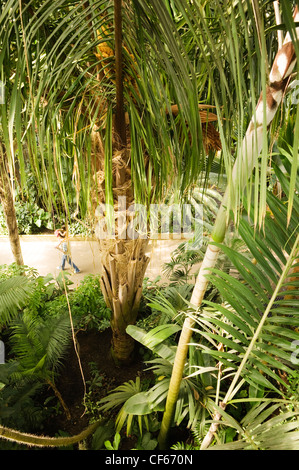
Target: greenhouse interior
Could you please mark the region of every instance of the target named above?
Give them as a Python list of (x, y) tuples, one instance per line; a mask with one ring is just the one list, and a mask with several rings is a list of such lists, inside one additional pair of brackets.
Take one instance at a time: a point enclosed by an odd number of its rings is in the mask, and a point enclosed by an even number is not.
[(147, 460), (152, 465), (193, 464), (203, 450), (299, 450), (299, 0), (1, 0), (0, 57), (0, 450), (19, 451), (73, 450), (100, 451), (105, 464), (139, 466)]

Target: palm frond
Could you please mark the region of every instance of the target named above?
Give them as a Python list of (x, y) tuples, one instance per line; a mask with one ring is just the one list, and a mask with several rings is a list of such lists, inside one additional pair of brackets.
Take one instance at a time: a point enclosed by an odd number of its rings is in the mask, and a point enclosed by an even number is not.
[(24, 276), (20, 275), (21, 276), (16, 276), (0, 281), (0, 324), (4, 325), (9, 323), (15, 318), (18, 313), (20, 308), (24, 305), (26, 301), (29, 297), (29, 293), (31, 292), (32, 288), (28, 279)]
[[(217, 287), (224, 301), (222, 307), (206, 300), (205, 305), (211, 308), (205, 308), (197, 321), (206, 327), (204, 335), (213, 343), (222, 344), (222, 347), (214, 350), (209, 348), (205, 352), (220, 360), (225, 368), (237, 370), (242, 365), (243, 369), (241, 375), (245, 381), (282, 393), (284, 385), (284, 374), (292, 376), (294, 365), (291, 360), (294, 341), (299, 341), (299, 336), (296, 327), (299, 301), (298, 288), (298, 215), (297, 195), (295, 193), (291, 219), (288, 225), (288, 206), (269, 191), (267, 197), (269, 210), (261, 230), (254, 229), (254, 223), (248, 216), (240, 221), (239, 232), (250, 252), (252, 259), (222, 244), (221, 248), (231, 261), (237, 270), (238, 275), (233, 275), (214, 269), (209, 278), (213, 285)], [(286, 191), (290, 187), (287, 178), (284, 182)], [(206, 331), (207, 325), (211, 326), (213, 331)], [(247, 362), (243, 362), (246, 356)]]
[(298, 428), (299, 424), (298, 411), (289, 410), (287, 401), (283, 406), (283, 410), (281, 410), (282, 402), (271, 402), (267, 401), (255, 404), (239, 423), (236, 420), (219, 409), (219, 411), (222, 415), (222, 421), (224, 425), (234, 428), (238, 432), (238, 437), (234, 442), (221, 444), (216, 442), (214, 446), (210, 447), (211, 450), (299, 450), (299, 435)]
[(25, 314), (13, 325), (13, 330), (10, 341), (12, 351), (19, 364), (16, 374), (20, 376), (27, 376), (44, 377), (55, 372), (61, 365), (68, 346), (71, 344), (71, 328), (68, 314), (59, 316), (59, 318), (51, 317), (45, 320)]

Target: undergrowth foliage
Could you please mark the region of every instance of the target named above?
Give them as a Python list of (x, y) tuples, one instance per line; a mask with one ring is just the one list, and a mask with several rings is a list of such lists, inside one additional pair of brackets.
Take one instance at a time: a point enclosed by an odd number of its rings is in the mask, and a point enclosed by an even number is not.
[[(220, 194), (204, 191), (210, 219), (205, 226), (205, 236), (217, 235), (206, 251), (221, 250), (217, 265), (210, 266), (210, 289), (200, 288), (203, 299), (196, 306), (191, 303), (196, 264), (201, 262), (206, 244), (201, 252), (187, 251), (182, 244), (165, 267), (171, 285), (144, 283), (140, 318), (136, 325), (129, 324), (126, 331), (138, 343), (152, 379), (144, 381), (139, 375), (111, 391), (98, 402), (95, 398), (104, 381), (93, 363), (87, 398), (90, 414), (95, 421), (79, 437), (44, 440), (35, 436), (23, 436), (23, 432), (43, 432), (48, 410), (37, 403), (37, 394), (46, 387), (52, 391), (55, 411), (69, 417), (69, 411), (56, 384), (75, 331), (93, 329), (101, 332), (109, 326), (112, 315), (102, 296), (99, 277), (90, 275), (74, 290), (66, 274), (41, 276), (33, 269), (14, 265), (0, 267), (0, 337), (6, 345), (6, 363), (0, 365), (0, 435), (25, 444), (59, 446), (78, 444), (94, 432), (93, 438), (85, 442), (90, 448), (114, 450), (121, 448), (123, 438), (130, 435), (138, 449), (155, 449), (162, 420), (185, 320), (194, 319), (192, 343), (186, 341), (187, 360), (182, 353), (183, 375), (174, 394), (175, 412), (168, 414), (172, 426), (189, 430), (193, 439), (174, 445), (175, 449), (204, 449), (207, 435), (214, 449), (299, 449), (298, 363), (295, 348), (299, 343), (298, 318), (299, 296), (299, 210), (298, 161), (299, 117), (297, 103), (282, 103), (281, 112), (275, 114), (298, 55), (298, 43), (291, 17), (296, 2), (280, 2), (284, 20), (282, 32), (293, 30), (292, 41), (277, 57), (275, 17), (271, 2), (229, 2), (226, 10), (220, 2), (159, 1), (135, 0), (124, 2), (125, 99), (130, 131), (130, 160), (113, 162), (113, 114), (118, 95), (112, 77), (114, 56), (113, 3), (102, 0), (72, 3), (34, 2), (8, 1), (3, 3), (3, 50), (0, 56), (0, 67), (6, 82), (5, 102), (1, 104), (1, 139), (12, 181), (16, 176), (15, 160), (19, 162), (21, 183), (29, 192), (15, 195), (20, 232), (53, 228), (52, 211), (80, 211), (85, 216), (94, 200), (93, 181), (99, 182), (100, 194), (113, 199), (114, 179), (122, 179), (120, 170), (130, 162), (125, 171), (134, 188), (136, 201), (150, 203), (163, 199), (170, 189), (178, 196), (185, 196), (191, 186), (207, 183), (214, 156), (203, 148), (203, 129), (198, 107), (207, 100), (216, 114), (205, 111), (218, 125), (222, 149), (220, 164), (227, 174), (224, 204)], [(232, 162), (243, 154), (242, 142), (247, 127), (250, 135), (257, 133), (263, 143), (260, 155), (251, 148), (250, 165), (243, 161), (231, 175)], [(226, 202), (235, 215), (224, 244)], [(38, 188), (34, 188), (24, 166), (27, 159), (32, 161)], [(268, 86), (266, 65), (276, 58), (270, 74), (274, 80)], [(121, 284), (113, 283), (116, 302)], [(111, 50), (104, 61), (95, 51), (102, 52)], [(262, 89), (265, 101), (255, 105)], [(170, 113), (174, 101), (179, 113)], [(96, 421), (105, 412), (105, 422)], [(102, 143), (106, 151), (103, 160)]]
[[(70, 290), (71, 282), (63, 279), (61, 273), (55, 280), (52, 275), (40, 276), (31, 268), (18, 266), (14, 264), (10, 266), (5, 265), (0, 267), (0, 338), (4, 340), (6, 353), (6, 362), (0, 366), (0, 424), (19, 428), (24, 431), (41, 429), (49, 413), (55, 409), (55, 400), (48, 406), (42, 407), (38, 402), (37, 398), (41, 391), (50, 386), (53, 391), (53, 396), (59, 399), (61, 405), (57, 409), (68, 411), (63, 399), (56, 387), (55, 383), (64, 366), (65, 355), (73, 341), (70, 318), (71, 313), (76, 331), (90, 328), (101, 331), (108, 327), (111, 313), (105, 304), (99, 285), (99, 278), (91, 275), (86, 277), (77, 289)], [(65, 290), (66, 286), (70, 308), (69, 312)]]
[[(296, 364), (292, 363), (293, 342), (299, 341), (296, 313), (298, 309), (298, 262), (288, 262), (296, 246), (299, 209), (298, 198), (296, 193), (291, 219), (286, 225), (288, 207), (285, 203), (289, 189), (287, 174), (281, 171), (281, 164), (274, 167), (283, 187), (285, 197), (279, 198), (268, 191), (268, 210), (263, 227), (259, 231), (245, 211), (238, 227), (238, 237), (244, 242), (221, 245), (223, 255), (218, 265), (227, 269), (215, 268), (210, 279), (213, 289), (207, 292), (200, 314), (196, 316), (196, 324), (174, 417), (176, 425), (190, 427), (192, 440), (174, 445), (174, 449), (199, 449), (208, 430), (210, 417), (215, 409), (219, 409), (222, 424), (218, 430), (214, 448), (251, 449), (298, 448), (298, 395), (295, 390), (298, 379)], [(42, 429), (45, 412), (35, 401), (36, 393), (49, 382), (55, 388), (55, 380), (60, 372), (66, 349), (72, 340), (68, 304), (77, 330), (90, 328), (101, 331), (108, 327), (111, 313), (104, 301), (97, 276), (87, 276), (77, 289), (72, 290), (70, 281), (63, 282), (61, 275), (55, 280), (51, 275), (42, 277), (29, 267), (1, 266), (0, 286), (4, 294), (22, 278), (28, 289), (22, 298), (6, 296), (1, 309), (2, 335), (9, 347), (9, 360), (0, 370), (0, 399), (1, 425), (9, 424), (24, 429)], [(156, 448), (156, 437), (167, 394), (178, 338), (182, 325), (182, 313), (195, 315), (189, 302), (192, 286), (189, 278), (181, 279), (168, 285), (161, 285), (158, 278), (155, 282), (145, 281), (141, 315), (137, 325), (128, 327), (127, 332), (142, 346), (144, 360), (153, 374), (153, 380), (141, 382), (139, 377), (113, 390), (103, 399), (93, 405), (92, 396), (102, 384), (102, 377), (91, 382), (88, 402), (94, 420), (104, 412), (110, 426), (99, 426), (94, 441), (95, 448), (118, 448), (125, 433), (135, 435), (138, 442), (137, 448)], [(5, 315), (6, 308), (15, 299), (14, 316)], [(115, 428), (108, 419), (111, 411), (115, 417)], [(240, 370), (242, 361), (250, 348), (247, 360)], [(220, 405), (225, 398), (227, 403), (225, 411)], [(63, 291), (66, 285), (69, 304)], [(237, 375), (240, 380), (231, 388)], [(26, 419), (30, 408), (30, 420)], [(257, 331), (259, 336), (252, 342)], [(290, 268), (285, 272), (288, 263)]]

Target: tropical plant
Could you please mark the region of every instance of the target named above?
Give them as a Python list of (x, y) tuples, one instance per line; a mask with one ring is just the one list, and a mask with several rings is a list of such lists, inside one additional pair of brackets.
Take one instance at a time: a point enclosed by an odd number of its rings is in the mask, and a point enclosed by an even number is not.
[[(236, 248), (221, 244), (221, 249), (233, 267), (229, 272), (213, 268), (208, 278), (222, 299), (221, 303), (204, 298), (200, 316), (194, 312), (193, 344), (189, 346), (189, 357), (184, 369), (184, 374), (175, 408), (174, 421), (176, 425), (188, 417), (187, 423), (193, 430), (201, 428), (200, 444), (205, 449), (210, 439), (214, 437), (223, 415), (227, 424), (235, 402), (247, 403), (251, 401), (259, 401), (268, 405), (272, 400), (277, 408), (281, 405), (281, 424), (286, 423), (286, 429), (294, 429), (292, 423), (288, 424), (288, 414), (283, 415), (286, 407), (294, 406), (296, 411), (298, 405), (296, 395), (289, 399), (288, 382), (296, 381), (296, 363), (294, 346), (299, 344), (296, 314), (299, 299), (298, 292), (298, 230), (299, 210), (298, 199), (299, 189), (297, 181), (291, 217), (287, 224), (290, 181), (287, 170), (290, 164), (289, 155), (285, 152), (275, 156), (274, 174), (284, 191), (279, 197), (274, 195), (270, 187), (267, 193), (267, 212), (262, 228), (255, 228), (253, 206), (248, 214), (244, 209), (238, 228), (238, 233), (248, 251), (242, 253)], [(165, 343), (169, 336), (182, 328), (178, 325), (165, 324), (146, 332), (135, 326), (129, 326), (126, 331), (158, 357), (148, 361), (158, 378), (154, 386), (139, 396), (145, 413), (153, 408), (163, 410), (169, 386), (171, 371), (176, 352), (176, 343)], [(155, 301), (162, 311), (168, 312), (168, 318), (178, 320), (179, 316), (171, 303), (167, 303), (159, 292)], [(207, 412), (214, 414), (215, 423), (209, 432), (203, 424), (208, 421)], [(231, 448), (250, 446), (248, 439), (233, 442)], [(244, 398), (235, 400), (235, 396), (240, 390), (245, 392)], [(284, 445), (270, 440), (269, 432), (269, 446)], [(296, 447), (296, 433), (293, 433), (294, 441), (290, 446)], [(189, 305), (189, 315), (192, 315), (192, 305)], [(260, 446), (269, 448), (265, 442)], [(192, 381), (197, 377), (198, 383)], [(197, 396), (194, 401), (195, 389)], [(289, 418), (295, 418), (296, 413)]]
[(8, 265), (7, 264), (3, 265), (0, 265), (0, 279), (3, 280), (16, 276), (25, 276), (29, 280), (33, 280), (37, 278), (38, 277), (38, 273), (36, 269), (35, 268), (24, 265), (18, 265), (17, 263), (13, 263)]
[(278, 403), (267, 401), (254, 405), (239, 423), (224, 412), (220, 410), (224, 425), (229, 427), (235, 430), (239, 438), (231, 443), (216, 444), (210, 449), (221, 450), (298, 450), (299, 445), (298, 440), (298, 411), (288, 410), (288, 402)]
[[(237, 156), (232, 171), (227, 166), (228, 184), (215, 223), (211, 236), (211, 242), (208, 246), (194, 288), (190, 303), (198, 308), (202, 303), (206, 290), (208, 282), (207, 276), (215, 265), (220, 249), (217, 243), (222, 242), (225, 236), (230, 209), (234, 211), (235, 220), (239, 219), (236, 212), (240, 204), (240, 196), (246, 187), (251, 192), (249, 181), (254, 169), (256, 188), (254, 195), (254, 217), (255, 223), (261, 225), (266, 209), (266, 173), (268, 158), (268, 138), (267, 127), (269, 128), (280, 105), (295, 66), (298, 53), (297, 43), (298, 35), (293, 23), (298, 19), (298, 8), (296, 7), (292, 19), (291, 10), (292, 4), (283, 2), (283, 9), (288, 29), (283, 45), (277, 52), (269, 77), (261, 61), (261, 86), (262, 92), (255, 109), (254, 91), (251, 86), (253, 115), (243, 138), (243, 131), (238, 137), (238, 143), (236, 147)], [(167, 437), (172, 421), (188, 350), (188, 345), (192, 336), (192, 329), (195, 319), (191, 316), (187, 316), (182, 330), (169, 390), (168, 399), (161, 427), (159, 440), (161, 449), (166, 445)], [(252, 15), (252, 24), (255, 24), (261, 55), (267, 64), (268, 59), (266, 53), (266, 40), (264, 36), (264, 28), (257, 3), (245, 2), (248, 9), (248, 15)], [(227, 34), (231, 34), (232, 42), (236, 41), (237, 36), (235, 12), (232, 7), (227, 16), (222, 14), (222, 20)], [(297, 168), (297, 158), (294, 158), (291, 173), (291, 189), (289, 196), (288, 219), (292, 210)], [(194, 28), (194, 12), (191, 7), (185, 9), (184, 19), (190, 28)], [(209, 34), (206, 41), (212, 52), (217, 53), (217, 45)], [(238, 3), (241, 25), (245, 17), (244, 4)], [(240, 63), (238, 55), (231, 51), (231, 55), (228, 60), (236, 61), (234, 66), (239, 67)], [(194, 5), (197, 14), (196, 18), (203, 20), (201, 8)], [(228, 158), (228, 148), (222, 138), (222, 144), (225, 151), (224, 158)], [(243, 82), (239, 83), (239, 78), (244, 74), (237, 74), (237, 87), (242, 90)], [(293, 133), (298, 133), (298, 113)], [(282, 56), (285, 60), (285, 68), (280, 66)], [(194, 36), (198, 47), (202, 47), (201, 42)], [(244, 114), (241, 110), (241, 121), (244, 125)], [(208, 34), (204, 21), (200, 23)], [(220, 72), (224, 70), (219, 62)], [(296, 143), (294, 149), (295, 155), (297, 151)]]
[[(38, 388), (46, 383), (50, 386), (69, 416), (69, 411), (55, 384), (55, 379), (67, 347), (71, 340), (71, 332), (70, 319), (66, 309), (61, 310), (52, 316), (50, 309), (45, 313), (47, 305), (54, 301), (62, 293), (62, 285), (50, 275), (44, 277), (38, 276), (36, 272), (29, 267), (16, 265), (2, 266), (0, 275), (1, 299), (1, 308), (0, 325), (5, 327), (6, 343), (10, 351), (10, 361), (1, 365), (1, 381), (5, 388), (1, 390), (2, 401), (7, 394), (12, 407), (11, 416), (14, 412), (18, 415), (18, 406), (22, 406), (23, 394), (29, 401), (33, 399)], [(12, 405), (13, 400), (17, 401)]]
[(119, 433), (117, 432), (116, 432), (112, 443), (108, 440), (104, 442), (104, 444), (107, 450), (118, 450), (120, 445), (121, 437)]
[(148, 451), (152, 450), (156, 448), (158, 443), (156, 439), (154, 438), (152, 438), (152, 436), (150, 432), (146, 432), (145, 434), (139, 437), (136, 448), (133, 449), (136, 450), (146, 450)]
[[(213, 268), (209, 281), (219, 290), (225, 302), (221, 307), (206, 300), (200, 317), (195, 318), (200, 326), (194, 330), (207, 339), (210, 346), (205, 342), (199, 342), (204, 354), (215, 358), (218, 368), (218, 388), (214, 419), (219, 420), (228, 403), (233, 403), (235, 394), (247, 384), (253, 389), (272, 395), (286, 395), (286, 383), (294, 377), (296, 361), (292, 361), (294, 344), (298, 344), (296, 312), (298, 301), (298, 270), (296, 262), (298, 255), (298, 197), (295, 195), (290, 227), (286, 224), (288, 208), (284, 202), (269, 192), (268, 197), (269, 211), (265, 219), (265, 226), (259, 231), (254, 228), (253, 220), (241, 220), (239, 228), (240, 233), (250, 249), (252, 260), (225, 246), (221, 246), (237, 268), (242, 278), (238, 279)], [(288, 196), (289, 186), (286, 174), (281, 173), (281, 161), (280, 168), (275, 166), (277, 173), (282, 179), (285, 192)], [(206, 447), (217, 429), (218, 424), (214, 425), (213, 432), (208, 433), (202, 444), (202, 448)], [(225, 383), (231, 377), (229, 388), (221, 395), (221, 383)], [(288, 406), (281, 398), (282, 406)]]
[[(123, 426), (126, 424), (126, 431), (127, 435), (130, 435), (134, 418), (137, 418), (140, 435), (142, 435), (144, 425), (148, 431), (149, 429), (149, 419), (147, 415), (153, 411), (148, 409), (147, 404), (143, 400), (139, 402), (138, 398), (143, 396), (141, 392), (145, 388), (138, 376), (135, 381), (131, 380), (119, 386), (106, 396), (100, 400), (100, 404), (99, 411), (105, 412), (117, 407), (121, 407), (115, 420), (116, 432), (119, 433)], [(144, 406), (146, 406), (146, 411), (144, 410)], [(128, 407), (130, 411), (126, 411)], [(134, 411), (131, 411), (132, 406)]]
[(16, 317), (20, 310), (21, 306), (24, 306), (30, 295), (29, 295), (32, 290), (32, 285), (29, 283), (27, 278), (23, 276), (15, 276), (4, 280), (0, 280), (0, 327), (8, 324)]
[[(292, 214), (288, 224), (288, 207), (285, 203), (289, 198), (290, 185), (288, 175), (282, 172), (283, 166), (281, 160), (279, 168), (276, 164), (274, 167), (283, 184), (286, 196), (281, 200), (269, 191), (267, 195), (267, 201), (269, 209), (264, 221), (264, 227), (257, 231), (249, 215), (247, 221), (241, 219), (238, 231), (249, 248), (254, 264), (242, 255), (224, 246), (221, 247), (238, 269), (242, 279), (237, 279), (213, 269), (208, 277), (221, 293), (226, 303), (220, 309), (219, 304), (211, 317), (203, 308), (202, 317), (205, 324), (214, 325), (212, 337), (223, 346), (215, 353), (210, 350), (210, 354), (218, 358), (224, 354), (219, 363), (233, 374), (233, 379), (222, 401), (222, 406), (232, 399), (243, 381), (250, 383), (258, 388), (263, 386), (277, 394), (284, 394), (285, 383), (283, 378), (288, 377), (292, 379), (294, 366), (292, 359), (293, 344), (297, 344), (296, 311), (298, 300), (298, 213), (298, 182), (296, 182), (296, 192), (294, 196)], [(237, 357), (237, 371), (234, 375), (234, 361)], [(205, 328), (205, 338), (210, 337), (209, 331)], [(229, 347), (230, 338), (236, 339)], [(205, 305), (213, 305), (204, 300)], [(196, 321), (202, 324), (199, 317)]]
[[(155, 412), (160, 412), (164, 410), (176, 349), (176, 343), (170, 337), (182, 329), (178, 324), (164, 324), (147, 332), (134, 325), (128, 326), (127, 331), (133, 338), (151, 351), (154, 358), (145, 362), (156, 376), (155, 383), (144, 391), (139, 392), (136, 396), (126, 403), (125, 409), (129, 412), (137, 414), (148, 415)], [(210, 393), (214, 393), (212, 382), (212, 378), (207, 375), (212, 371), (218, 370), (214, 365), (209, 365), (209, 359), (204, 357), (200, 351), (190, 347), (190, 361), (186, 368), (184, 378), (181, 384), (180, 391), (175, 410), (174, 421), (177, 427), (186, 421), (188, 427), (193, 428), (202, 417), (206, 415), (206, 408), (202, 405), (210, 402)], [(199, 374), (193, 374), (195, 367)]]
[[(1, 380), (0, 409), (1, 415), (0, 426), (8, 426), (9, 428), (22, 429), (23, 432), (31, 432), (34, 430), (40, 431), (47, 417), (47, 412), (46, 408), (36, 401), (36, 397), (41, 393), (42, 387), (40, 383), (30, 383), (25, 380), (20, 380), (17, 384), (11, 379), (11, 375), (14, 371), (15, 365), (14, 364), (9, 371), (7, 367), (5, 371), (2, 366), (0, 372)], [(1, 440), (0, 445), (1, 451), (3, 449)], [(4, 442), (4, 450), (6, 446)]]
[[(221, 430), (216, 437), (216, 443), (210, 448), (213, 450), (298, 450), (298, 411), (287, 409), (290, 405), (287, 400), (273, 401), (269, 398), (259, 403), (253, 403), (249, 410), (239, 422), (235, 418), (219, 409), (222, 419), (222, 423)], [(200, 450), (202, 442), (202, 431), (199, 427), (193, 430), (194, 439), (192, 444), (186, 444), (182, 442), (173, 445), (171, 449), (180, 450)], [(237, 439), (232, 438), (237, 436)]]
[(8, 363), (1, 366), (1, 374), (5, 374), (6, 369), (10, 370), (14, 363), (14, 369), (10, 376), (10, 380), (15, 383), (25, 381), (32, 383), (37, 383), (46, 384), (51, 387), (63, 408), (66, 413), (67, 418), (70, 419), (70, 413), (60, 393), (55, 384), (55, 379), (58, 371), (62, 364), (62, 360), (66, 351), (72, 340), (70, 321), (68, 313), (56, 318), (50, 317), (46, 319), (36, 316), (32, 316), (24, 314), (10, 326), (12, 330), (9, 341), (11, 353), (13, 360)]
[[(7, 292), (5, 305), (10, 306), (7, 322), (5, 343), (9, 351), (9, 361), (1, 366), (0, 376), (1, 388), (0, 398), (1, 424), (23, 429), (39, 429), (46, 417), (46, 408), (36, 404), (37, 396), (45, 386), (50, 387), (55, 394), (51, 398), (58, 399), (58, 406), (64, 410), (68, 419), (70, 418), (70, 411), (62, 395), (56, 385), (56, 378), (64, 373), (64, 359), (72, 340), (72, 333), (68, 307), (70, 307), (76, 329), (91, 327), (101, 329), (108, 327), (110, 314), (106, 306), (100, 289), (98, 277), (88, 275), (76, 290), (69, 292), (66, 280), (54, 279), (51, 275), (42, 277), (23, 266), (13, 265), (9, 267), (3, 267), (0, 278), (4, 277), (0, 284), (14, 288), (14, 296)], [(95, 376), (90, 388), (100, 385), (100, 376)], [(23, 283), (29, 286), (23, 295), (18, 294)], [(23, 300), (22, 304), (16, 306), (19, 297)], [(26, 414), (30, 411), (30, 419), (26, 419)], [(69, 300), (68, 304), (65, 294), (65, 288)], [(22, 282), (20, 288), (16, 281)], [(10, 307), (15, 306), (15, 310)]]
[[(200, 104), (205, 98), (202, 90), (198, 93), (196, 73), (178, 33), (173, 34), (176, 26), (171, 19), (169, 24), (161, 23), (160, 2), (150, 3), (135, 0), (131, 2), (92, 0), (81, 5), (64, 1), (41, 4), (35, 1), (25, 6), (15, 0), (10, 0), (5, 6), (1, 19), (5, 34), (2, 38), (4, 44), (9, 41), (13, 49), (9, 57), (4, 46), (0, 66), (6, 84), (12, 75), (18, 78), (10, 83), (7, 92), (11, 99), (7, 103), (25, 102), (26, 106), (14, 113), (13, 108), (5, 114), (2, 122), (6, 148), (11, 149), (16, 139), (22, 180), (24, 180), (25, 157), (29, 158), (31, 169), (36, 178), (39, 195), (50, 213), (59, 190), (66, 215), (70, 217), (66, 171), (72, 162), (72, 176), (77, 195), (75, 213), (90, 213), (93, 221), (96, 207), (99, 215), (104, 215), (101, 204), (106, 204), (111, 223), (111, 206), (115, 206), (117, 220), (123, 219), (126, 230), (131, 216), (129, 209), (132, 203), (143, 204), (148, 212), (151, 202), (158, 203), (166, 197), (172, 182), (180, 188), (180, 195), (184, 194), (206, 166), (205, 153), (219, 148), (219, 137), (212, 123), (218, 119), (205, 105)], [(113, 349), (116, 360), (127, 361), (132, 351), (132, 340), (125, 332), (126, 326), (136, 320), (148, 258), (145, 252), (147, 241), (141, 238), (125, 240), (117, 230), (114, 238), (100, 241), (103, 268), (102, 289), (108, 306), (112, 311)], [(170, 52), (164, 45), (165, 30), (173, 43)], [(11, 57), (20, 57), (18, 74), (13, 75), (14, 62)], [(127, 197), (124, 209), (116, 206), (122, 196)], [(7, 157), (13, 172), (13, 154), (8, 152)], [(167, 11), (169, 5), (162, 3), (163, 11)], [(11, 132), (4, 126), (7, 121)], [(203, 78), (203, 86), (207, 79), (206, 74)]]
[[(61, 275), (55, 280), (60, 283), (60, 290), (51, 298), (43, 296), (42, 308), (39, 308), (40, 314), (46, 318), (49, 315), (59, 317), (62, 312), (70, 308), (75, 325), (77, 331), (81, 330), (85, 330), (93, 328), (99, 331), (106, 329), (110, 326), (111, 311), (106, 305), (103, 295), (100, 288), (100, 275), (86, 275), (79, 285), (74, 289), (68, 289), (68, 285), (64, 286)], [(65, 286), (67, 289), (67, 299), (65, 295)], [(47, 290), (51, 287), (47, 285)]]

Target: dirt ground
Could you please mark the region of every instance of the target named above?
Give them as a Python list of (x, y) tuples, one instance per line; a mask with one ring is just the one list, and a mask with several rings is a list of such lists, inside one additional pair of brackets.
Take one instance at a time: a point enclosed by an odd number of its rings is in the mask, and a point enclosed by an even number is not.
[[(86, 411), (84, 404), (84, 394), (89, 388), (89, 382), (91, 378), (91, 370), (90, 363), (94, 363), (98, 372), (103, 376), (103, 380), (102, 387), (97, 390), (97, 399), (106, 396), (108, 392), (127, 381), (131, 380), (135, 380), (138, 375), (142, 377), (152, 374), (145, 370), (146, 366), (140, 357), (136, 356), (136, 361), (129, 366), (125, 367), (117, 367), (109, 353), (111, 342), (111, 330), (109, 328), (102, 332), (91, 330), (84, 332), (80, 332), (77, 336), (79, 347), (79, 352), (80, 364), (72, 344), (69, 351), (56, 384), (58, 389), (71, 413), (71, 420), (67, 419), (65, 413), (61, 411), (58, 415), (54, 413), (49, 418), (44, 431), (48, 436), (53, 436), (62, 431), (70, 435), (75, 435), (81, 432), (84, 428), (88, 426), (91, 416)], [(41, 397), (41, 403), (45, 398), (45, 391)], [(122, 440), (122, 445), (126, 446), (126, 438)], [(47, 393), (52, 396), (54, 392), (50, 391)]]
[[(110, 328), (102, 332), (91, 331), (85, 332), (80, 332), (78, 336), (79, 348), (79, 354), (85, 382), (89, 381), (91, 377), (89, 363), (95, 363), (99, 373), (104, 375), (103, 385), (99, 392), (100, 398), (106, 396), (111, 391), (120, 385), (131, 380), (135, 380), (138, 375), (141, 379), (153, 380), (154, 375), (151, 371), (147, 370), (147, 365), (143, 362), (141, 357), (136, 354), (136, 361), (129, 366), (125, 367), (117, 367), (113, 361), (109, 353), (111, 341), (111, 331)], [(72, 436), (78, 434), (87, 427), (90, 422), (90, 416), (86, 412), (83, 401), (84, 395), (84, 384), (77, 357), (73, 347), (71, 347), (68, 355), (64, 362), (65, 366), (57, 382), (57, 387), (62, 395), (71, 413), (71, 419), (67, 420), (64, 413), (57, 414), (53, 414), (45, 425), (44, 433), (49, 436), (56, 436), (62, 432)], [(192, 435), (190, 431), (183, 426), (172, 428), (169, 438), (170, 440), (170, 445), (181, 441), (192, 442)], [(119, 450), (131, 450), (136, 444), (136, 437), (132, 436), (126, 436), (124, 427), (121, 433), (121, 444)], [(116, 416), (118, 409), (113, 413)], [(110, 439), (113, 440), (114, 432)]]

